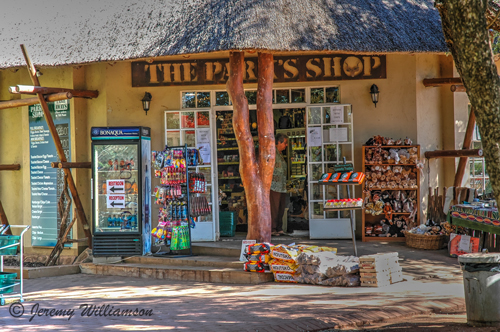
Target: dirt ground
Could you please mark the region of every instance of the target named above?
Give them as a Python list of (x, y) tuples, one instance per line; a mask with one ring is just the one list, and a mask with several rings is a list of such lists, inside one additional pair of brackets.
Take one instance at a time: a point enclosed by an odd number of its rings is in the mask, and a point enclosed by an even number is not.
[(500, 332), (500, 327), (472, 327), (467, 325), (466, 313), (453, 313), (451, 314), (434, 314), (410, 317), (402, 320), (395, 320), (388, 322), (383, 322), (361, 327), (353, 327), (340, 330), (327, 330), (330, 331), (359, 331), (374, 332), (378, 331), (401, 332), (411, 331), (420, 332), (492, 332)]

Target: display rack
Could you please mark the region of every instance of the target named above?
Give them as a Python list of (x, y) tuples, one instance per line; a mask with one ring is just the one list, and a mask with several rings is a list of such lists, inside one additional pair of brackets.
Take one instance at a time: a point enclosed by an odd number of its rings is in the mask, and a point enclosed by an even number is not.
[[(393, 225), (404, 220), (412, 219), (415, 224), (420, 225), (420, 214), (418, 209), (419, 205), (420, 189), (420, 173), (416, 166), (417, 159), (420, 155), (420, 145), (365, 145), (362, 149), (362, 170), (366, 175), (366, 179), (363, 184), (363, 191), (366, 205), (366, 201), (372, 199), (374, 193), (388, 192), (391, 197), (396, 191), (403, 192), (406, 197), (410, 197), (416, 201), (410, 212), (406, 206), (399, 206), (401, 202), (395, 203), (397, 199), (390, 202)], [(362, 215), (362, 241), (383, 241), (406, 242), (405, 236), (382, 236), (374, 231), (376, 226), (380, 229), (382, 220), (386, 219), (386, 215), (383, 211), (374, 215), (367, 213), (364, 208)], [(396, 163), (393, 159), (380, 158), (375, 162), (366, 159), (368, 155), (374, 152), (369, 149), (378, 149), (382, 155), (391, 156), (390, 149), (411, 151), (410, 158), (402, 160)], [(404, 170), (406, 174), (399, 176), (395, 180), (395, 166)], [(380, 178), (374, 181), (373, 177), (373, 173), (380, 174)], [(367, 229), (373, 229), (371, 234), (367, 234)], [(390, 181), (386, 181), (387, 174), (390, 174)], [(411, 181), (406, 175), (411, 173)]]
[[(185, 255), (180, 255), (178, 251), (187, 249), (188, 248), (178, 249), (171, 249), (167, 252), (159, 252), (154, 254), (154, 256), (172, 255), (175, 257), (184, 257), (193, 256), (191, 238), (191, 230), (190, 221), (191, 217), (190, 210), (190, 192), (189, 185), (190, 181), (189, 177), (188, 164), (188, 148), (186, 143), (184, 146), (169, 146), (165, 148), (171, 150), (183, 150), (183, 157), (185, 164), (185, 182), (176, 184), (182, 188), (182, 192), (185, 192), (185, 198), (182, 199), (185, 203), (186, 215), (188, 232), (189, 254)], [(162, 184), (161, 186), (165, 188), (172, 186), (169, 184)], [(175, 226), (171, 226), (172, 232), (172, 238), (173, 236), (173, 230)], [(165, 240), (165, 244), (167, 244), (167, 240)]]
[[(23, 228), (19, 236), (5, 235), (0, 235), (0, 275), (6, 279), (0, 279), (0, 305), (4, 306), (6, 298), (19, 298), (19, 302), (24, 302), (23, 295), (23, 285), (24, 249), (24, 239), (23, 239), (25, 232), (29, 230), (32, 227), (28, 225), (10, 225), (11, 228)], [(19, 256), (19, 279), (13, 279), (13, 282), (8, 281), (7, 273), (4, 273), (4, 263), (3, 256)], [(3, 294), (13, 292), (13, 288), (19, 285), (19, 291), (20, 292), (8, 295)], [(17, 249), (19, 245), (19, 254), (11, 254), (10, 251)]]
[[(347, 211), (351, 212), (349, 214), (352, 240), (353, 244), (354, 251), (354, 255), (358, 257), (355, 235), (355, 228), (353, 215), (355, 210), (363, 209), (363, 207), (357, 207), (335, 208), (326, 208), (324, 207), (323, 211), (326, 212)], [(344, 182), (346, 183), (338, 182), (323, 182), (319, 181), (318, 184), (321, 185), (341, 185), (346, 186), (347, 192), (347, 198), (351, 200), (350, 185), (360, 185), (352, 182)], [(343, 165), (346, 165), (345, 159), (344, 157)]]

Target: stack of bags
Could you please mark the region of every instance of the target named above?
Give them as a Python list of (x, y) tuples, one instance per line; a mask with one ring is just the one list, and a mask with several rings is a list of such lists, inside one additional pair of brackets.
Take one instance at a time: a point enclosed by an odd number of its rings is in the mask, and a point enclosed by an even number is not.
[(359, 259), (360, 260), (360, 264), (361, 286), (374, 287), (383, 287), (403, 280), (401, 267), (398, 262), (398, 252), (391, 252), (393, 253), (378, 254), (361, 256)]
[(257, 243), (247, 246), (245, 249), (244, 255), (247, 260), (244, 264), (244, 270), (249, 272), (271, 273), (269, 263), (271, 258), (270, 253), (272, 245), (268, 243)]
[(271, 253), (272, 260), (269, 262), (270, 268), (273, 273), (275, 281), (278, 282), (296, 283), (294, 275), (298, 267), (296, 260), (302, 249), (298, 246), (289, 246), (280, 244), (272, 247), (270, 255)]
[(351, 287), (360, 285), (359, 266), (359, 258), (352, 256), (337, 256), (335, 251), (327, 251), (317, 252), (303, 251), (296, 260), (299, 266), (294, 277), (297, 282), (317, 285), (334, 286), (346, 286)]

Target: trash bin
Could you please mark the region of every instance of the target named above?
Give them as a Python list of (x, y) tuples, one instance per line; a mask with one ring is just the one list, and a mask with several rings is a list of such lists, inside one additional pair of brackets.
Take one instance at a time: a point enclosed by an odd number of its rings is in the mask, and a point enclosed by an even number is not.
[(468, 325), (475, 326), (493, 326), (500, 327), (500, 254), (496, 253), (477, 253), (463, 255), (458, 257), (463, 273), (467, 319)]

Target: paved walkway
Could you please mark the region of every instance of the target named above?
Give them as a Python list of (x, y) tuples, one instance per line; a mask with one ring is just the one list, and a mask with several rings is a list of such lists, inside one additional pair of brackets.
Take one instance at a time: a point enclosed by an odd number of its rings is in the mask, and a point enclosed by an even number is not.
[[(434, 312), (464, 311), (464, 300), (462, 276), (456, 259), (448, 257), (445, 250), (437, 251), (425, 251), (408, 248), (402, 243), (373, 244), (359, 243), (360, 254), (393, 251), (397, 251), (403, 259), (400, 263), (407, 281), (381, 288), (345, 288), (290, 284), (268, 283), (260, 285), (231, 285), (78, 274), (74, 275), (27, 280), (25, 284), (25, 302), (22, 308), (18, 305), (0, 307), (0, 331), (118, 331), (125, 330), (162, 331), (167, 330), (188, 331), (316, 331), (325, 329), (352, 326)], [(352, 244), (348, 241), (335, 241), (335, 243), (321, 243), (339, 248), (339, 254), (352, 254)], [(133, 314), (129, 316), (109, 315), (117, 311), (130, 310)], [(67, 314), (63, 317), (50, 317), (50, 314)], [(24, 308), (24, 314), (20, 317), (12, 317), (21, 313)]]

